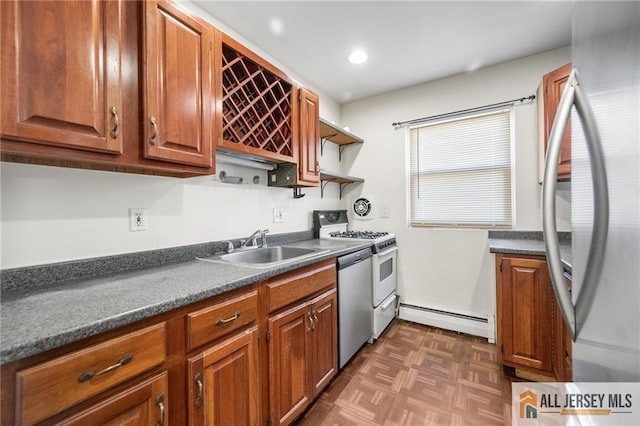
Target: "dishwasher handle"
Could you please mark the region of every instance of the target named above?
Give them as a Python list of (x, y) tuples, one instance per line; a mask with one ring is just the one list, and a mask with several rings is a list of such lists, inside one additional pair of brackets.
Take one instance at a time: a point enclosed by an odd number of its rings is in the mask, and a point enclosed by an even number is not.
[(337, 269), (341, 270), (354, 265), (372, 257), (372, 252), (370, 247), (365, 248), (357, 251), (337, 258)]

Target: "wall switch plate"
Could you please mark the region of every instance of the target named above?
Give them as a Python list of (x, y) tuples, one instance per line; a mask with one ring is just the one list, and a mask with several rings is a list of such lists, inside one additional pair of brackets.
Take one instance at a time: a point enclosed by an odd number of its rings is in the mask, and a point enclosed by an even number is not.
[(130, 227), (130, 231), (134, 232), (135, 231), (143, 231), (147, 230), (147, 210), (144, 208), (129, 208)]
[(384, 205), (381, 209), (380, 214), (381, 218), (389, 218), (390, 216), (390, 210), (388, 207), (384, 207)]
[(284, 213), (282, 208), (273, 208), (273, 223), (280, 223), (284, 222)]

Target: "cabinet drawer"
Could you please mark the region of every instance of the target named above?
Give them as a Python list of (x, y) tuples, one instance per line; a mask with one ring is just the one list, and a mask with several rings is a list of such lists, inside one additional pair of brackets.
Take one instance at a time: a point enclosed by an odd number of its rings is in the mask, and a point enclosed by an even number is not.
[(166, 357), (166, 331), (164, 322), (87, 348), (79, 350), (33, 367), (17, 372), (16, 385), (18, 416), (22, 420), (22, 424), (31, 424), (43, 420), (68, 408), (83, 400), (137, 375), (163, 362)]
[(188, 349), (191, 350), (206, 343), (229, 333), (255, 321), (257, 317), (257, 291), (250, 292), (216, 304), (189, 314), (187, 316)]
[(335, 259), (331, 259), (276, 278), (268, 282), (265, 288), (269, 313), (320, 291), (326, 288), (336, 285), (336, 276)]

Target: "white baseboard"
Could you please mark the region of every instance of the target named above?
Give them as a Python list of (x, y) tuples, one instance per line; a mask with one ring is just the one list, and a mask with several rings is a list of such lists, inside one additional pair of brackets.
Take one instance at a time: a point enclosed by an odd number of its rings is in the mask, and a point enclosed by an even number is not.
[(401, 304), (399, 314), (399, 318), (413, 322), (477, 336), (487, 338), (489, 343), (495, 343), (495, 319), (492, 314), (486, 318), (478, 318), (472, 317), (414, 306)]

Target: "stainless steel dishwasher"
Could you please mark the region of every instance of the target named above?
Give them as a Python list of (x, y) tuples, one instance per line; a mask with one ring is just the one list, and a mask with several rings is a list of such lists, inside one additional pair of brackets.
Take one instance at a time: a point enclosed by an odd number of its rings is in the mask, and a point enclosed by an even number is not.
[(339, 367), (342, 368), (365, 343), (371, 339), (372, 333), (372, 253), (370, 247), (337, 258), (338, 279), (339, 333)]

